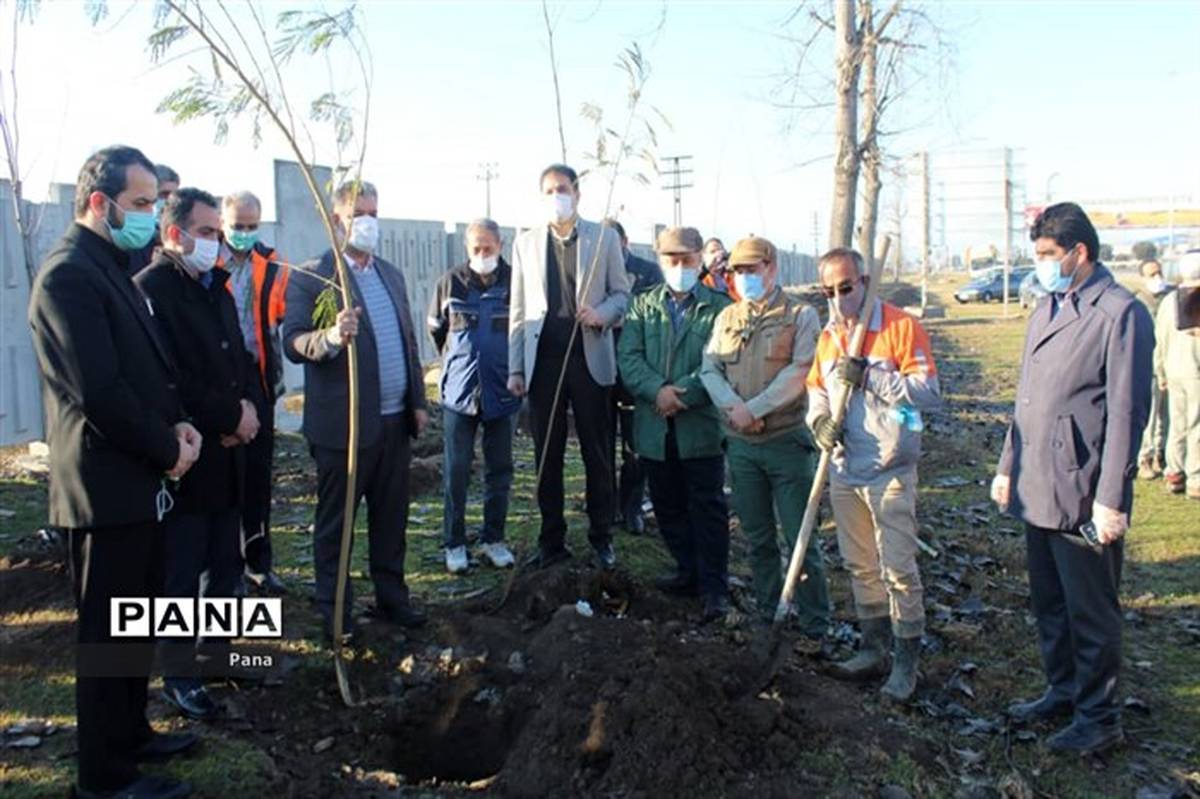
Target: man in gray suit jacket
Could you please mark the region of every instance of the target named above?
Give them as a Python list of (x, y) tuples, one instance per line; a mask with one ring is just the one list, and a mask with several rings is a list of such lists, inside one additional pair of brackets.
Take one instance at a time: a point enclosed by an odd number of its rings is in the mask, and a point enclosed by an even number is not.
[[(369, 564), (379, 616), (407, 628), (425, 623), (425, 615), (411, 605), (404, 574), (411, 452), (409, 438), (417, 438), (427, 422), (423, 377), (403, 275), (399, 269), (373, 254), (378, 243), (377, 194), (372, 184), (346, 182), (335, 191), (334, 215), (343, 236), (354, 307), (340, 309), (333, 326), (317, 327), (312, 318), (317, 296), (335, 275), (333, 251), (326, 252), (318, 261), (290, 273), (282, 334), (284, 355), (305, 368), (305, 397), (302, 429), (317, 463), (318, 491), (314, 539), (316, 602), (329, 632), (332, 628), (344, 503), (347, 489), (348, 373), (345, 345), (355, 338), (359, 385), (358, 483), (354, 488), (356, 503), (365, 496), (368, 512)], [(350, 584), (347, 580), (344, 629), (352, 634)]]
[(528, 393), (533, 438), (541, 471), (537, 494), (542, 519), (538, 553), (533, 557), (533, 565), (546, 566), (570, 556), (565, 546), (563, 463), (567, 433), (566, 404), (571, 406), (586, 472), (586, 502), (590, 525), (589, 540), (602, 567), (615, 567), (610, 531), (615, 509), (611, 454), (611, 393), (617, 374), (612, 328), (620, 321), (629, 301), (630, 289), (618, 236), (611, 228), (577, 218), (579, 191), (576, 171), (557, 163), (543, 170), (539, 183), (548, 221), (518, 236), (513, 245), (512, 276), (509, 330), (509, 391), (520, 397)]
[[(1123, 741), (1116, 693), (1120, 664), (1122, 616), (1118, 599), (1124, 535), (1128, 528), (1140, 441), (1148, 417), (1154, 332), (1149, 313), (1096, 259), (1099, 248), (1097, 232), (1080, 207), (1070, 202), (1047, 207), (1032, 227), (1039, 281), (1049, 293), (1034, 309), (1027, 333), (1015, 411), (991, 489), (994, 501), (1026, 524), (1030, 592), (1048, 688), (1040, 698), (1010, 706), (1009, 715), (1019, 723), (1072, 715), (1072, 723), (1047, 740), (1050, 749), (1093, 754)], [(1094, 530), (1093, 544), (1083, 537)]]

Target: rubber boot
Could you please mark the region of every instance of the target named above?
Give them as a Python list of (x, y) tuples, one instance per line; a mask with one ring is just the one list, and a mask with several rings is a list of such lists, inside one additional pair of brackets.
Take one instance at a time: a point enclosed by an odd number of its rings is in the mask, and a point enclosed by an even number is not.
[(884, 698), (897, 702), (907, 702), (915, 691), (918, 678), (918, 670), (921, 642), (920, 636), (911, 638), (894, 638), (893, 661), (890, 676), (880, 691)]
[(877, 678), (883, 675), (886, 668), (888, 651), (891, 641), (891, 623), (888, 616), (860, 620), (862, 636), (858, 652), (847, 660), (832, 664), (831, 673), (835, 678), (852, 681), (863, 681)]

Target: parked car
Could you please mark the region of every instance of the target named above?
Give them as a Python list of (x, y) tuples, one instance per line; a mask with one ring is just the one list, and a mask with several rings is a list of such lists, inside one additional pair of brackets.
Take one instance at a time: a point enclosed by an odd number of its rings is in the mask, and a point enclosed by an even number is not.
[[(972, 280), (954, 294), (955, 299), (960, 303), (1002, 301), (1004, 297), (1004, 278), (1002, 269), (995, 269), (982, 276)], [(1010, 269), (1009, 276), (1009, 298), (1016, 298), (1023, 279), (1033, 271), (1027, 267)]]
[(1020, 307), (1023, 309), (1032, 308), (1040, 299), (1048, 294), (1037, 278), (1036, 272), (1031, 271), (1022, 279), (1019, 289)]

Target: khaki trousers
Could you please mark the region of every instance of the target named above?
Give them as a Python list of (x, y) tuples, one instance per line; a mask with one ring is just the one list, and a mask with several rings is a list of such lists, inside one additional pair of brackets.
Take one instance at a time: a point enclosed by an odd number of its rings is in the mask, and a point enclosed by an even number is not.
[(919, 637), (923, 632), (925, 621), (922, 586), (917, 561), (917, 525), (915, 515), (917, 472), (913, 470), (884, 478), (866, 486), (854, 487), (831, 478), (830, 495), (839, 547), (845, 566), (850, 573), (857, 616), (862, 619), (890, 617), (895, 636), (903, 638)]

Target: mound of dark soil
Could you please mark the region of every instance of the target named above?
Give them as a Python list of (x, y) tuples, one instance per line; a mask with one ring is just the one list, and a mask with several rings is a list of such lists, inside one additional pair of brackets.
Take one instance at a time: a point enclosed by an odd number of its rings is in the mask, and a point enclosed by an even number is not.
[[(760, 666), (747, 645), (755, 634), (741, 623), (706, 629), (686, 617), (690, 607), (664, 600), (617, 576), (562, 568), (520, 580), (503, 612), (497, 615), (459, 613), (446, 619), (436, 638), (454, 646), (431, 646), (400, 664), (400, 702), (390, 731), (395, 740), (395, 769), (412, 781), (431, 779), (470, 781), (494, 776), (493, 791), (510, 796), (615, 795), (624, 796), (801, 795), (834, 787), (804, 773), (803, 759), (841, 752), (867, 778), (873, 770), (868, 764), (901, 749), (922, 760), (921, 748), (900, 732), (862, 725), (861, 692), (820, 676), (815, 663), (796, 656), (766, 692), (748, 696), (741, 690)], [(574, 602), (584, 599), (594, 615), (581, 615)]]

